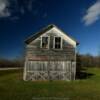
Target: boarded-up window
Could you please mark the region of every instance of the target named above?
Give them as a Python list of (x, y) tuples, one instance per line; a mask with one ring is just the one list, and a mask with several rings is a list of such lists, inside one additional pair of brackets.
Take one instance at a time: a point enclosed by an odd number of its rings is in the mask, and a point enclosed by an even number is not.
[(42, 37), (42, 43), (41, 41), (42, 45), (42, 48), (46, 48), (44, 49), (49, 48), (49, 37)]
[(61, 37), (55, 37), (54, 44), (54, 48), (57, 49), (61, 49), (62, 43), (61, 45), (62, 41), (61, 43)]

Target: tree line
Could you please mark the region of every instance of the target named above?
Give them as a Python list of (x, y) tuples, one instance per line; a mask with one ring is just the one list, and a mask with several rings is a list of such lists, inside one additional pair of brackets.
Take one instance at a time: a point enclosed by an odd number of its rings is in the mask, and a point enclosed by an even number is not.
[(12, 59), (8, 60), (10, 59), (0, 58), (0, 68), (4, 68), (8, 67), (6, 68), (11, 67), (23, 67), (24, 65), (24, 59), (16, 58), (17, 59)]
[[(89, 54), (84, 55), (80, 54), (77, 54), (77, 60), (76, 58), (77, 62), (77, 69), (83, 68), (86, 67), (100, 67), (100, 56), (99, 55), (97, 56), (93, 56)], [(18, 58), (10, 60), (8, 59), (0, 58), (0, 66), (1, 68), (4, 67), (2, 68), (7, 67), (23, 67), (24, 65), (24, 58), (22, 57), (23, 58)]]
[(82, 67), (100, 67), (100, 56), (99, 55), (97, 56), (93, 56), (89, 54), (81, 55), (83, 54), (77, 54), (77, 66)]

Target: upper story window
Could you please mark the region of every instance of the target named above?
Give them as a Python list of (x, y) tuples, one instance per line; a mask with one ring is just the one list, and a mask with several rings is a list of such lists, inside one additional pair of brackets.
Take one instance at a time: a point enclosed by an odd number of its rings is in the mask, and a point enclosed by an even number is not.
[(54, 37), (54, 48), (57, 49), (62, 49), (62, 41), (61, 37)]
[(41, 47), (46, 49), (49, 48), (49, 37), (47, 36), (45, 37), (40, 37), (42, 38), (41, 41)]

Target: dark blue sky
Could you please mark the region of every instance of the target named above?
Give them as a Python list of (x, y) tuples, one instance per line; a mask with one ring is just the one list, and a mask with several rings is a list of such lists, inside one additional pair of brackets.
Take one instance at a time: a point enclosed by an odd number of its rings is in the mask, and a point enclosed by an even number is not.
[(80, 42), (80, 46), (78, 48), (79, 52), (84, 54), (89, 53), (95, 55), (97, 55), (99, 51), (100, 47), (100, 19), (99, 21), (100, 13), (99, 9), (100, 7), (100, 1), (98, 0), (4, 0), (6, 1), (0, 0), (0, 56), (3, 57), (10, 58), (14, 58), (23, 54), (24, 50), (24, 40), (29, 36), (40, 30), (42, 28), (52, 23), (56, 25), (62, 29), (64, 31), (76, 39)]

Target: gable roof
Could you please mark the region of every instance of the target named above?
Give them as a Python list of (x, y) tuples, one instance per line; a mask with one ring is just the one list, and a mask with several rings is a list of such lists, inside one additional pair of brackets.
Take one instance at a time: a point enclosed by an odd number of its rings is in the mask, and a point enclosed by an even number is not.
[(64, 32), (55, 25), (53, 24), (51, 24), (49, 25), (38, 32), (32, 35), (25, 40), (25, 43), (28, 44), (31, 42), (44, 33), (48, 31), (54, 27), (55, 27), (65, 34), (65, 35), (69, 36), (72, 40), (76, 42), (77, 45), (80, 43), (78, 42), (70, 36)]

